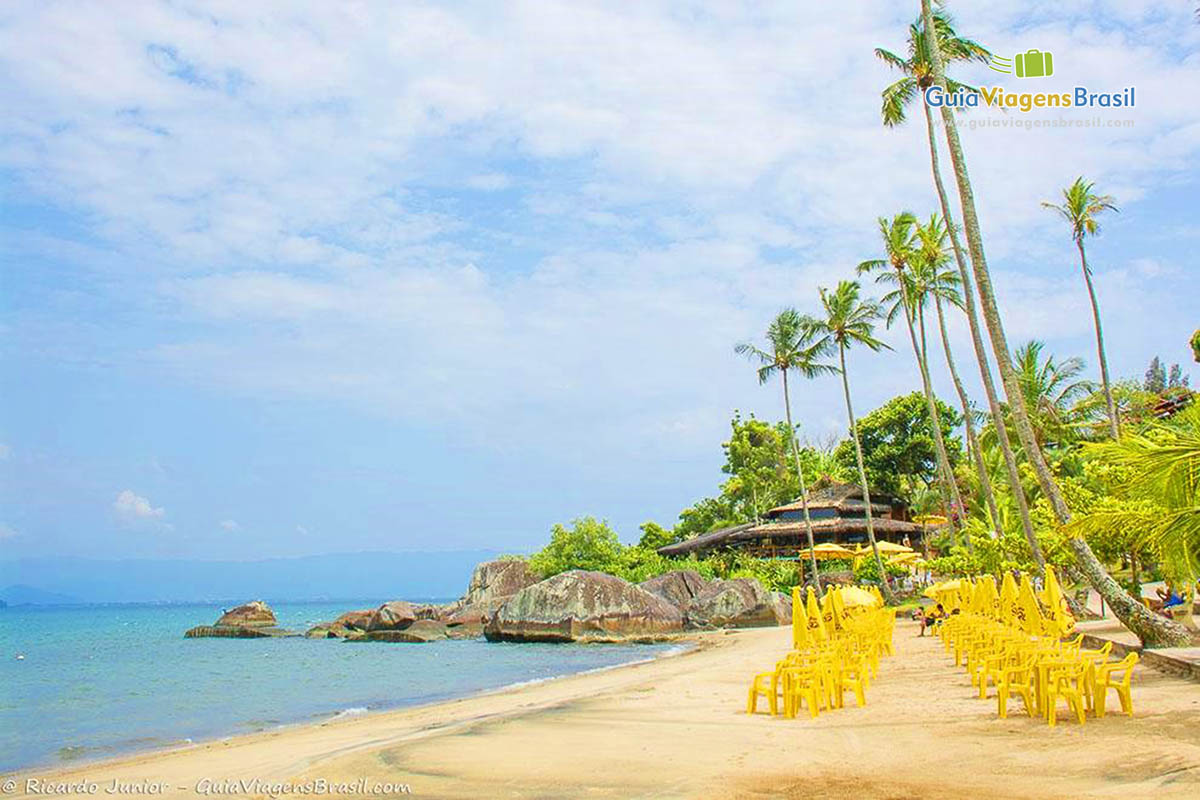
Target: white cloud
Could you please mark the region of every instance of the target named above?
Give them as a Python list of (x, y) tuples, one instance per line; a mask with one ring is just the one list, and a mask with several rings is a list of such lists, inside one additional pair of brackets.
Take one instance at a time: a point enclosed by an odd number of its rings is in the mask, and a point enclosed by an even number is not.
[[(153, 316), (138, 352), (101, 353), (105, 360), (148, 364), (182, 379), (251, 394), (316, 394), (424, 424), (432, 418), (492, 441), (506, 437), (532, 447), (552, 429), (616, 445), (625, 434), (710, 447), (733, 407), (777, 409), (776, 391), (759, 389), (730, 351), (734, 342), (761, 334), (770, 315), (787, 303), (813, 310), (817, 284), (831, 284), (876, 250), (872, 218), (907, 207), (924, 214), (934, 206), (920, 116), (889, 132), (878, 122), (878, 90), (895, 76), (870, 55), (874, 45), (900, 47), (912, 7), (890, 13), (852, 3), (827, 19), (794, 5), (700, 6), (683, 15), (670, 3), (545, 2), (495, 7), (374, 5), (295, 12), (289, 4), (221, 4), (205, 16), (165, 3), (114, 15), (105, 3), (18, 5), (0, 30), (7, 113), (0, 121), (0, 160), (38, 199), (84, 209), (110, 253), (104, 260), (61, 241), (36, 244), (87, 262), (116, 296)], [(1137, 200), (1190, 170), (1200, 146), (1200, 128), (1178, 91), (1200, 80), (1196, 30), (1189, 7), (1154, 10), (1147, 4), (1071, 2), (1029, 11), (1027, 2), (956, 7), (960, 28), (1005, 50), (1036, 46), (1055, 51), (1063, 81), (1139, 86), (1134, 130), (963, 131), (1010, 338), (1056, 337), (1085, 353), (1089, 317), (1060, 225), (1037, 205), (1081, 171), (1120, 192), (1124, 216), (1137, 215)], [(1111, 341), (1145, 339), (1144, 308), (1155, 307), (1160, 324), (1179, 327), (1187, 313), (1169, 291), (1116, 266), (1097, 270)], [(915, 380), (902, 338), (896, 357), (854, 356), (862, 407)], [(841, 429), (839, 387), (824, 381), (805, 386), (797, 401), (811, 428)], [(31, 341), (70, 339), (56, 351), (74, 356), (113, 338), (57, 320), (18, 329)], [(479, 215), (468, 205), (509, 199), (503, 188), (518, 199)], [(978, 82), (995, 77), (981, 65), (962, 75)], [(1045, 263), (1064, 265), (1048, 278)]]
[(113, 508), (120, 519), (130, 522), (162, 520), (165, 516), (165, 509), (161, 507), (156, 508), (151, 503), (148, 498), (141, 496), (131, 490), (127, 489), (119, 493), (113, 503)]
[(231, 519), (226, 519), (219, 522), (219, 526), (223, 531), (230, 532), (235, 532), (240, 529), (240, 525), (235, 521)]

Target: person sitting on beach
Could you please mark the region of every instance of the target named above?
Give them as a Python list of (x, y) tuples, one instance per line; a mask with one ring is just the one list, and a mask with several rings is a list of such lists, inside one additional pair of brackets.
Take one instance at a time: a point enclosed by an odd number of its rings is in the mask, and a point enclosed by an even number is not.
[(936, 627), (946, 616), (945, 610), (942, 604), (939, 603), (934, 607), (927, 609), (925, 614), (921, 615), (921, 628), (919, 634), (920, 637), (924, 637), (926, 629)]

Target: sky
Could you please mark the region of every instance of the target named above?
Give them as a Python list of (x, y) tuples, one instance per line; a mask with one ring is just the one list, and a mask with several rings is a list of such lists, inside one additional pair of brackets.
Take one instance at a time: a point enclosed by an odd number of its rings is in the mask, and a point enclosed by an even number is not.
[[(252, 559), (357, 551), (534, 550), (554, 524), (587, 514), (609, 519), (626, 542), (646, 519), (670, 525), (681, 509), (716, 490), (731, 414), (783, 417), (778, 385), (761, 386), (733, 345), (758, 338), (781, 307), (817, 312), (817, 288), (852, 276), (855, 263), (880, 254), (875, 218), (905, 210), (927, 216), (935, 207), (921, 111), (892, 131), (879, 124), (879, 90), (897, 76), (872, 55), (874, 46), (902, 49), (917, 3), (860, 2), (817, 16), (797, 2), (275, 3), (216, 2), (12, 2), (0, 11), (0, 555)], [(1196, 324), (1200, 118), (1196, 112), (1200, 34), (1192, 4), (1105, 0), (1032, 4), (950, 4), (960, 31), (1009, 56), (1033, 48), (1054, 52), (1055, 74), (1034, 84), (972, 64), (955, 72), (965, 82), (1044, 91), (1137, 89), (1135, 108), (1021, 113), (971, 109), (961, 128), (991, 267), (1011, 343), (1041, 338), (1058, 358), (1079, 355), (1096, 375), (1093, 327), (1076, 255), (1065, 225), (1040, 206), (1082, 173), (1118, 202), (1089, 246), (1113, 374), (1139, 378), (1154, 355), (1191, 367), (1186, 342)], [(850, 379), (860, 413), (920, 385), (905, 338), (888, 330), (894, 353), (851, 353)], [(826, 377), (796, 386), (793, 413), (810, 441), (845, 432), (840, 382)], [(1024, 129), (1005, 122), (1101, 116), (1102, 127)], [(951, 330), (961, 363), (971, 366), (965, 321)], [(939, 362), (933, 378), (945, 398), (953, 391)]]

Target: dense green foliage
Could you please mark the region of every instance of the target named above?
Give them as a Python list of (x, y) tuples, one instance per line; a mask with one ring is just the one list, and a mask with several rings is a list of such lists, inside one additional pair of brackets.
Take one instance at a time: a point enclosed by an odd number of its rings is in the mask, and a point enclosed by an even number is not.
[[(937, 453), (929, 419), (928, 406), (922, 393), (914, 392), (893, 399), (858, 420), (858, 428), (866, 471), (872, 488), (910, 500), (920, 487), (929, 487), (937, 477)], [(938, 400), (938, 413), (951, 464), (956, 466), (962, 458), (962, 443), (952, 433), (962, 422), (961, 416), (950, 407)], [(834, 459), (843, 472), (851, 473), (855, 468), (855, 455), (852, 442), (848, 439), (841, 442), (834, 453)]]

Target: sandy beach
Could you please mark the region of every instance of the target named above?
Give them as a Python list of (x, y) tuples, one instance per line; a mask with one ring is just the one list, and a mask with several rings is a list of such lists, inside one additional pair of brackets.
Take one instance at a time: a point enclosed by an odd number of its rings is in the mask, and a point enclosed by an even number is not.
[(770, 667), (789, 644), (786, 628), (699, 635), (696, 650), (653, 661), (427, 706), (303, 726), (42, 772), (5, 776), (4, 793), (13, 797), (107, 795), (115, 788), (161, 796), (261, 796), (292, 794), (458, 798), (644, 797), (1017, 798), (1112, 797), (1194, 798), (1200, 794), (1200, 686), (1139, 668), (1135, 677), (1135, 717), (1114, 715), (1079, 726), (1065, 719), (1054, 729), (1014, 711), (1004, 722), (995, 717), (995, 700), (979, 701), (964, 674), (945, 657), (937, 639), (917, 639), (910, 623), (900, 623), (896, 633), (897, 655), (885, 661), (863, 709), (851, 707), (810, 719), (787, 720), (743, 713), (750, 673)]

